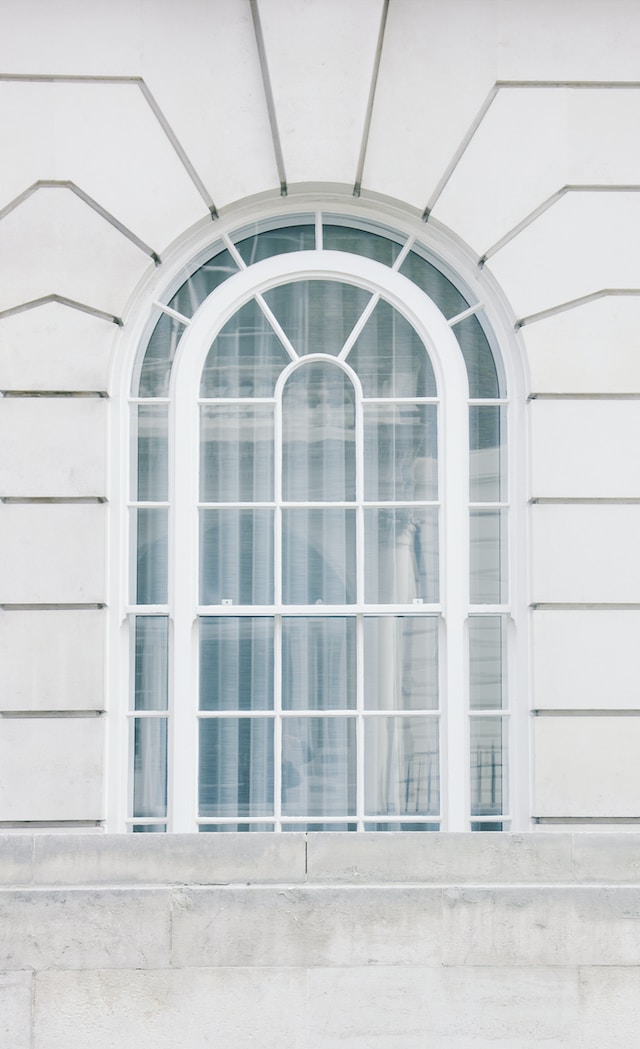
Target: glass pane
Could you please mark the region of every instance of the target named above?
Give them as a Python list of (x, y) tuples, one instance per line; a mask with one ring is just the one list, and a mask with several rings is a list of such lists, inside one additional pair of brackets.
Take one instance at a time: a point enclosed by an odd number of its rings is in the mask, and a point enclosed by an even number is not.
[(264, 298), (299, 355), (318, 353), (338, 355), (371, 297), (371, 292), (339, 281), (321, 280), (304, 280), (287, 283), (264, 292)]
[(365, 718), (365, 809), (371, 815), (438, 815), (440, 806), (439, 763), (439, 726), (437, 718), (395, 717)]
[(202, 605), (214, 605), (226, 602), (243, 605), (258, 604), (271, 604), (273, 600), (273, 511), (268, 509), (250, 510), (244, 509), (200, 510), (201, 535), (200, 540), (200, 600)]
[(269, 618), (229, 617), (209, 617), (200, 619), (200, 709), (205, 711), (216, 710), (244, 710), (273, 709), (274, 654), (274, 622)]
[(323, 224), (323, 249), (328, 250), (339, 250), (367, 257), (390, 267), (393, 265), (401, 249), (400, 244), (380, 234), (346, 225), (330, 224)]
[(470, 587), (472, 604), (496, 604), (501, 602), (506, 591), (506, 511), (473, 510), (470, 516)]
[(201, 378), (200, 396), (204, 398), (235, 397), (272, 397), (278, 375), (290, 360), (280, 341), (255, 300), (251, 300), (235, 313), (223, 327), (213, 343), (206, 359)]
[(365, 706), (370, 709), (437, 709), (439, 704), (438, 693), (438, 619), (434, 617), (395, 617), (386, 616), (378, 618), (367, 617), (364, 621), (364, 686)]
[(131, 832), (136, 833), (166, 833), (166, 824), (136, 824), (131, 827)]
[(200, 428), (200, 497), (203, 502), (236, 502), (269, 501), (273, 500), (273, 485), (274, 431), (273, 408), (269, 406), (225, 406), (201, 405)]
[(167, 815), (167, 718), (150, 717), (135, 719), (134, 732), (133, 817), (162, 817)]
[(282, 825), (282, 832), (308, 832), (312, 833), (321, 832), (329, 832), (333, 833), (340, 832), (353, 832), (357, 831), (357, 823), (345, 822), (325, 822), (319, 823), (315, 822), (311, 823), (299, 822), (294, 823), (286, 823)]
[(365, 500), (413, 501), (437, 500), (438, 487), (437, 405), (379, 405), (364, 405), (364, 474)]
[(437, 392), (435, 378), (431, 362), (424, 344), (407, 320), (387, 302), (379, 301), (360, 335), (348, 355), (348, 361), (357, 373), (362, 382), (364, 397), (435, 397)]
[(226, 823), (224, 824), (201, 824), (198, 828), (199, 833), (227, 833), (250, 832), (274, 832), (274, 827), (272, 823)]
[(500, 709), (503, 705), (503, 619), (499, 616), (471, 616), (469, 620), (470, 696), (470, 708), (475, 709)]
[(507, 803), (506, 794), (506, 724), (502, 717), (471, 717), (470, 722), (471, 775), (471, 814), (475, 816), (503, 814)]
[(199, 816), (264, 816), (273, 814), (273, 720), (261, 718), (200, 719), (199, 726)]
[(316, 362), (300, 367), (288, 378), (283, 395), (283, 469), (282, 486), (284, 499), (293, 501), (326, 500), (344, 501), (355, 499), (355, 392), (349, 379), (342, 369), (330, 363)]
[(439, 590), (438, 539), (438, 509), (389, 509), (365, 509), (365, 600), (372, 604), (409, 603), (417, 599), (431, 603), (438, 601)]
[(500, 832), (506, 829), (504, 824), (502, 822), (488, 821), (479, 821), (477, 822), (471, 822), (470, 828), (472, 832)]
[(356, 748), (355, 718), (292, 717), (284, 719), (282, 725), (282, 813), (287, 816), (347, 816), (355, 814), (356, 798)]
[(470, 471), (470, 502), (498, 502), (502, 500), (503, 452), (502, 440), (503, 424), (503, 410), (500, 406), (486, 405), (472, 405), (469, 409)]
[(165, 507), (133, 510), (137, 534), (136, 546), (137, 554), (136, 579), (136, 595), (135, 600), (137, 604), (166, 604), (168, 597), (167, 562), (168, 552), (168, 511)]
[(310, 618), (284, 618), (282, 624), (282, 705), (284, 709), (299, 709), (316, 710), (356, 708), (356, 618), (334, 618), (314, 617)]
[(168, 710), (168, 644), (169, 621), (167, 616), (136, 616), (135, 621), (135, 710)]
[(283, 603), (288, 604), (343, 604), (356, 602), (356, 511), (341, 509), (297, 509), (282, 511), (283, 532), (282, 549), (283, 573)]
[[(132, 393), (141, 397), (168, 397), (171, 369), (178, 342), (184, 331), (184, 324), (166, 314), (161, 314), (148, 343), (140, 373), (139, 384), (134, 380)], [(212, 291), (239, 269), (228, 251), (224, 249), (201, 266), (195, 273), (188, 277), (169, 301), (168, 306), (186, 317), (190, 317)]]
[(452, 327), (452, 331), (455, 335), (460, 345), (467, 369), (469, 385), (469, 397), (474, 398), (497, 398), (503, 395), (500, 387), (493, 354), (481, 324), (476, 316), (471, 316)]
[(236, 245), (245, 263), (249, 266), (256, 262), (284, 253), (296, 251), (315, 249), (315, 225), (312, 220), (307, 223), (303, 223), (257, 233), (237, 241)]
[(168, 497), (168, 405), (134, 405), (134, 438), (137, 456), (132, 473), (132, 499), (139, 501), (166, 501)]
[(400, 267), (400, 272), (424, 291), (448, 320), (468, 309), (469, 304), (464, 297), (440, 271), (415, 252), (411, 250)]
[(135, 375), (132, 387), (132, 395), (142, 397), (168, 397), (172, 365), (179, 341), (185, 330), (185, 324), (163, 313), (156, 323), (145, 352), (137, 383)]
[(365, 822), (364, 826), (364, 830), (368, 832), (436, 832), (440, 830), (440, 824), (436, 822), (377, 822), (373, 823)]

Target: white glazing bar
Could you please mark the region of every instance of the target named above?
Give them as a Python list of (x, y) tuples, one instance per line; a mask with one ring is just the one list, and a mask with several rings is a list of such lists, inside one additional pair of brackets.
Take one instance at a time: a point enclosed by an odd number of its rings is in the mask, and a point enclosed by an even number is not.
[(152, 305), (158, 308), (165, 314), (171, 317), (187, 327), (191, 322), (191, 318), (187, 317), (165, 304), (155, 300)]
[(265, 317), (271, 325), (273, 329), (292, 361), (298, 360), (298, 354), (281, 326), (262, 295), (258, 294), (255, 298)]
[(360, 335), (366, 324), (373, 312), (380, 298), (380, 294), (374, 294), (367, 304), (347, 339), (337, 359), (344, 360)]
[(236, 246), (227, 233), (222, 235), (222, 240), (226, 248), (238, 266), (240, 270), (246, 270), (247, 266)]
[(415, 242), (415, 237), (410, 236), (406, 241), (394, 263), (391, 269), (394, 271), (399, 271), (407, 256), (411, 250)]
[(316, 250), (323, 250), (323, 217), (321, 211), (317, 211), (315, 214), (315, 228)]

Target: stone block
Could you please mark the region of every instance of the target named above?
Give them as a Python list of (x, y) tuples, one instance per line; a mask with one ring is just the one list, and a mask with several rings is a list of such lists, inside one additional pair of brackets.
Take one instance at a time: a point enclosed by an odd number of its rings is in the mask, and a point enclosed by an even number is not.
[(31, 1036), (31, 1021), (32, 973), (0, 972), (0, 1046), (7, 1049), (32, 1049)]
[(151, 1046), (157, 1049), (308, 1049), (305, 1018), (306, 972), (286, 969), (241, 969), (217, 969), (145, 971), (41, 972), (36, 978), (33, 1049), (114, 1049), (138, 1049)]
[(104, 889), (101, 893), (84, 890), (57, 891), (47, 890), (8, 890), (0, 894), (0, 970), (40, 969), (151, 968), (167, 967), (169, 958), (170, 926), (170, 902), (168, 893), (162, 890), (122, 891)]
[(172, 966), (288, 966), (419, 965), (440, 964), (443, 946), (441, 890), (424, 888), (365, 888), (299, 887), (286, 888), (257, 888), (173, 889)]

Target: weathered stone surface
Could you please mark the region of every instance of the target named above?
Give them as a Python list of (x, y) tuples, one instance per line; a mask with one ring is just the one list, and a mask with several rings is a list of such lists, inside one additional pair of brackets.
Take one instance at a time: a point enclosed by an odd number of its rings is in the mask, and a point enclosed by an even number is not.
[(32, 973), (9, 972), (0, 974), (0, 1046), (4, 1049), (31, 1049), (31, 1017)]
[(510, 888), (506, 886), (494, 889), (450, 888), (443, 891), (444, 917), (444, 935), (443, 956), (446, 965), (550, 966), (613, 965), (640, 965), (640, 938), (637, 933), (640, 916), (640, 887), (615, 887), (611, 888), (587, 887)]
[(149, 971), (48, 972), (37, 974), (36, 984), (33, 1049), (133, 1049), (219, 1049), (308, 1049), (305, 1019), (306, 972), (279, 968), (275, 969), (216, 969)]
[(357, 884), (366, 881), (443, 883), (540, 882), (572, 880), (571, 838), (568, 834), (561, 838), (553, 835), (451, 834), (398, 834), (335, 834), (309, 835), (307, 867), (309, 881), (343, 882)]
[(304, 881), (305, 853), (304, 836), (296, 834), (278, 835), (266, 833), (250, 835), (159, 835), (67, 836), (62, 849), (58, 838), (53, 837), (35, 838), (34, 881), (39, 884), (198, 884), (248, 883), (254, 881), (263, 883)]
[(0, 894), (0, 970), (61, 968), (65, 969), (86, 968), (164, 967), (168, 964), (170, 928), (169, 893), (163, 890), (123, 891), (105, 889), (99, 892), (87, 890), (6, 891)]
[(246, 888), (174, 890), (172, 964), (177, 967), (191, 965), (212, 966), (281, 965), (294, 966), (419, 965), (440, 964), (443, 938), (441, 894), (440, 889), (420, 888), (342, 888), (293, 886), (289, 888)]
[(309, 1049), (338, 1049), (346, 1044), (355, 1049), (423, 1049), (428, 1045), (452, 1049), (493, 1049), (497, 1044), (503, 1049), (523, 1049), (538, 1045), (547, 1049), (566, 1049), (577, 1044), (573, 1039), (580, 1008), (577, 971), (572, 969), (418, 968), (367, 967), (344, 970), (315, 969), (309, 972)]

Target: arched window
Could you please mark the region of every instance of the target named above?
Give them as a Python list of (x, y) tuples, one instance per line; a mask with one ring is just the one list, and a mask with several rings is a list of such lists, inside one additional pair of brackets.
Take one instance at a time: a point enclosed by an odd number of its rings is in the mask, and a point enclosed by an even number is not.
[(510, 714), (506, 667), (511, 611), (507, 565), (509, 518), (506, 459), (507, 405), (504, 372), (481, 304), (459, 289), (415, 237), (351, 218), (317, 213), (227, 233), (156, 311), (156, 323), (138, 358), (132, 385), (131, 586), (128, 610), (131, 641), (131, 767), (127, 825), (134, 831), (371, 830), (508, 829), (511, 824), (509, 782)]

